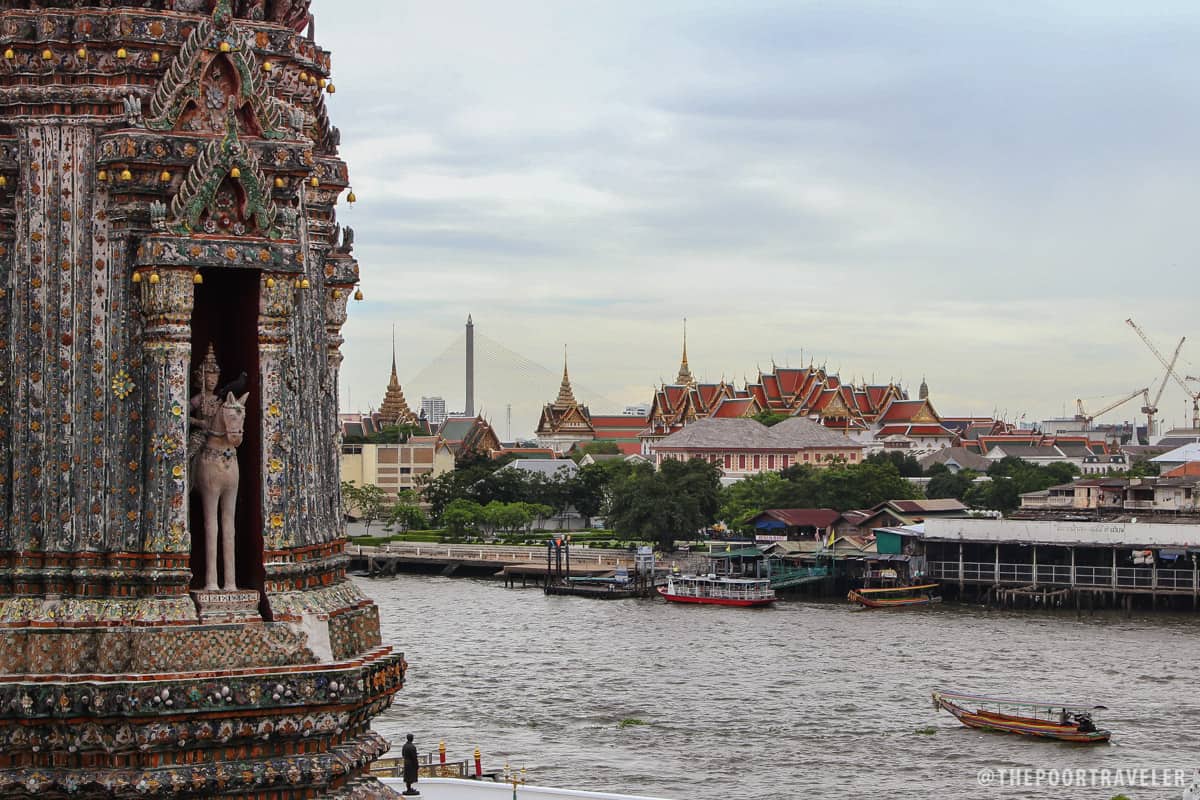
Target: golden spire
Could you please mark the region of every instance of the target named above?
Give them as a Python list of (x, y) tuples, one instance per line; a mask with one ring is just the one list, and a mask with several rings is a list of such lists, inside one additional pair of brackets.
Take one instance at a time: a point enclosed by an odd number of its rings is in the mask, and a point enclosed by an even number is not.
[(564, 346), (564, 364), (563, 375), (558, 395), (553, 405), (554, 409), (564, 410), (579, 405), (574, 397), (569, 378), (567, 364), (566, 344)]
[(398, 379), (395, 351), (395, 332), (393, 328), (393, 347), (391, 373), (387, 389), (380, 408), (381, 420), (384, 424), (391, 425), (409, 424), (416, 421), (416, 416), (408, 406)]
[(687, 354), (686, 327), (686, 316), (683, 320), (683, 343), (682, 358), (679, 372), (675, 380), (675, 384), (686, 386), (694, 386), (696, 382), (689, 368)]

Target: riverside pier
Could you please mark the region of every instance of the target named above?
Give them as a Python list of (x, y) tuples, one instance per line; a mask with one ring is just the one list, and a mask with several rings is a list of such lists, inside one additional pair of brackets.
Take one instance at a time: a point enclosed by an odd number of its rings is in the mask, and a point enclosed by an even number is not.
[(925, 521), (918, 539), (924, 554), (926, 577), (941, 583), (949, 595), (1009, 606), (1063, 606), (1071, 604), (1076, 608), (1131, 608), (1148, 604), (1150, 608), (1200, 609), (1200, 526), (1190, 524), (1040, 520), (938, 519)]

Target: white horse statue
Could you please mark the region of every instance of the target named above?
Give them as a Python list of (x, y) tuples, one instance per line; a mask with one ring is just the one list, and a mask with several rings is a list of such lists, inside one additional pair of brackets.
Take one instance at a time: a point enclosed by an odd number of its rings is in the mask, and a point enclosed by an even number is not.
[[(235, 515), (239, 476), (237, 448), (242, 442), (248, 392), (237, 398), (229, 391), (216, 413), (208, 422), (207, 439), (192, 463), (191, 490), (201, 494), (205, 529), (205, 553), (206, 557), (205, 590), (236, 591), (235, 564)], [(222, 553), (223, 586), (218, 585), (217, 555), (218, 551), (218, 528)]]

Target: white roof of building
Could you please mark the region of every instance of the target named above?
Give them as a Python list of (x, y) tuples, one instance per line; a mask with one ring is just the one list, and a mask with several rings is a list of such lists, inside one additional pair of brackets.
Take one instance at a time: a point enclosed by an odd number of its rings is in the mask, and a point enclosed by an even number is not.
[(1127, 522), (1089, 522), (1013, 520), (1009, 519), (929, 518), (925, 522), (925, 539), (992, 543), (1015, 542), (1034, 544), (1097, 546), (1156, 546), (1180, 548), (1200, 548), (1200, 525), (1188, 524)]
[(1186, 463), (1194, 461), (1200, 461), (1200, 443), (1192, 442), (1176, 448), (1151, 459), (1152, 462), (1165, 463)]

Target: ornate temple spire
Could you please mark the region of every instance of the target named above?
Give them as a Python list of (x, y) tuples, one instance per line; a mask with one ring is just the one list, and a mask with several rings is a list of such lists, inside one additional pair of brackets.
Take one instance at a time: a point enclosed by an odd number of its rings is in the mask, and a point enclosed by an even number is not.
[(924, 400), (928, 398), (929, 392), (928, 386), (924, 375), (922, 381), (919, 388), (919, 399)]
[(675, 384), (687, 386), (694, 386), (696, 381), (689, 368), (687, 354), (686, 327), (686, 316), (683, 321), (683, 343), (682, 358), (680, 368), (675, 380)]
[(393, 328), (393, 340), (391, 373), (386, 393), (380, 408), (381, 420), (386, 425), (410, 424), (416, 421), (416, 417), (407, 403), (398, 379), (395, 351), (395, 333)]
[(557, 410), (563, 410), (574, 407), (578, 405), (573, 393), (569, 378), (567, 363), (566, 347), (564, 344), (564, 367), (562, 380), (557, 398), (552, 405)]

